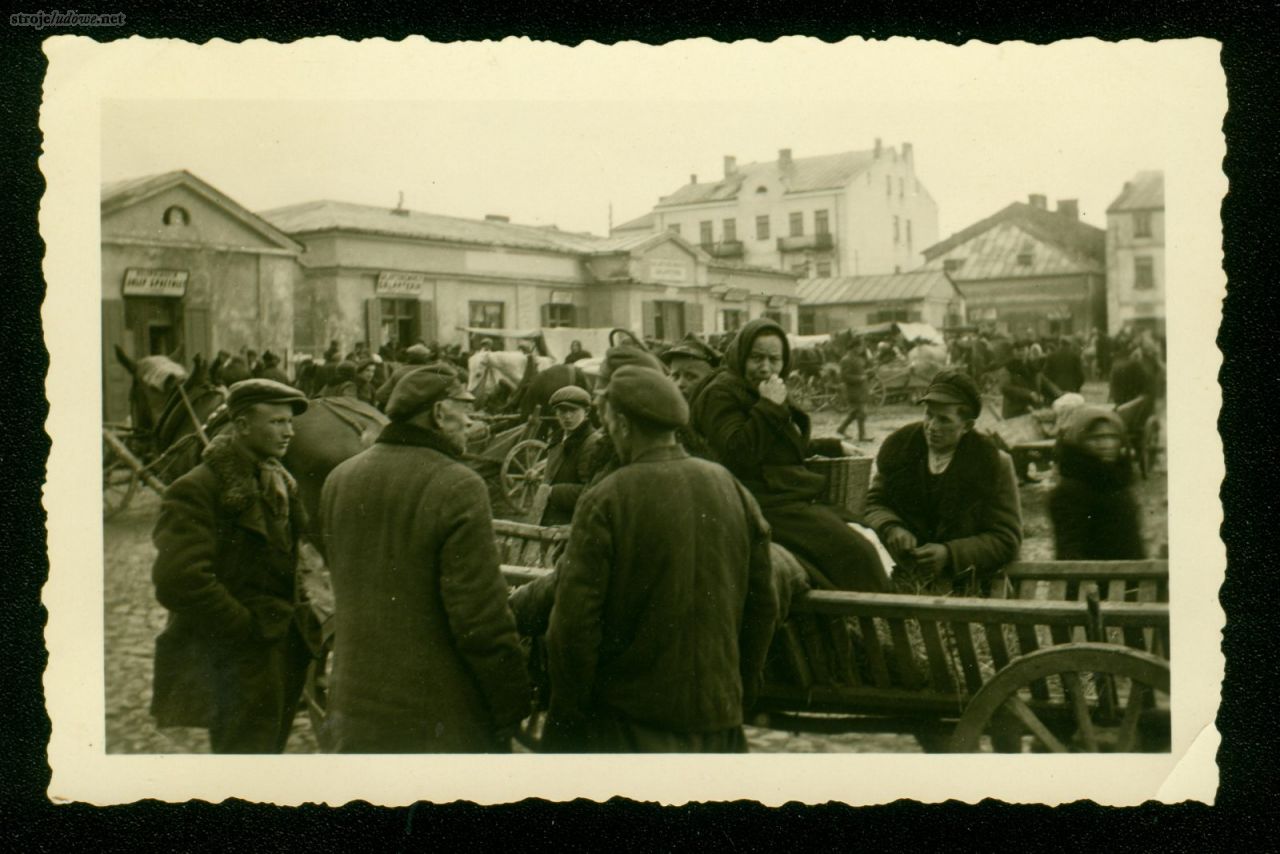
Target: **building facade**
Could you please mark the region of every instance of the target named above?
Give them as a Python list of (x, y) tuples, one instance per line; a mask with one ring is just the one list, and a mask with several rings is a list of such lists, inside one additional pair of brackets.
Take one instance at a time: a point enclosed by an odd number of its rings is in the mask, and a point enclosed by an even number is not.
[(1030, 195), (1028, 203), (1012, 203), (995, 214), (924, 250), (925, 262), (919, 269), (946, 272), (963, 294), (969, 324), (1006, 334), (1044, 336), (1066, 335), (1107, 329), (1105, 231), (1080, 221), (1077, 201), (1060, 200), (1056, 211), (1049, 211), (1044, 195)]
[(1125, 184), (1122, 191), (1107, 209), (1107, 237), (1106, 246), (1108, 289), (1108, 331), (1113, 334), (1127, 327), (1139, 330), (1147, 329), (1162, 337), (1165, 333), (1165, 277), (1163, 172), (1159, 171), (1142, 171)]
[(609, 238), (511, 223), (499, 215), (477, 220), (323, 200), (263, 212), (262, 217), (306, 247), (302, 260), (304, 273), (295, 290), (294, 341), (298, 350), (318, 354), (334, 339), (343, 351), (364, 340), (375, 350), (387, 342), (402, 347), (418, 340), (472, 346), (477, 329), (523, 330), (546, 327), (622, 327), (662, 340), (676, 341), (687, 332), (713, 332), (767, 313), (795, 328), (796, 277), (776, 271), (752, 269), (718, 260), (672, 233), (642, 233)]
[(887, 322), (923, 322), (940, 329), (962, 325), (965, 317), (965, 301), (958, 288), (946, 273), (937, 270), (875, 276), (808, 279), (800, 282), (799, 334), (820, 334), (862, 329)]
[(113, 354), (117, 344), (131, 358), (167, 353), (187, 364), (198, 354), (210, 360), (219, 351), (272, 350), (287, 359), (294, 336), (294, 293), (302, 272), (298, 260), (302, 246), (216, 189), (184, 170), (103, 185), (101, 201), (101, 238), (103, 419), (120, 422), (129, 416), (130, 377)]
[(878, 139), (871, 150), (798, 158), (788, 148), (780, 151), (776, 160), (739, 165), (733, 156), (725, 156), (723, 176), (715, 182), (700, 182), (694, 174), (688, 184), (661, 198), (651, 212), (613, 228), (613, 235), (672, 231), (716, 258), (790, 272), (802, 278), (825, 278), (901, 272), (918, 266), (922, 249), (937, 241), (937, 205), (916, 174), (912, 144), (904, 143), (900, 148), (884, 147)]

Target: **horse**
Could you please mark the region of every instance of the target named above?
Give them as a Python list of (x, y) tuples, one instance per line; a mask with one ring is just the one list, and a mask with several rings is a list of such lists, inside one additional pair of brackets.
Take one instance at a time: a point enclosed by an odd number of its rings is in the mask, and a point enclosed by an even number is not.
[[(520, 351), (499, 351), (479, 350), (468, 358), (468, 390), (483, 402), (500, 388), (505, 388), (512, 393), (519, 388), (524, 379), (529, 355)], [(538, 371), (542, 371), (556, 364), (553, 358), (545, 356), (533, 356)]]

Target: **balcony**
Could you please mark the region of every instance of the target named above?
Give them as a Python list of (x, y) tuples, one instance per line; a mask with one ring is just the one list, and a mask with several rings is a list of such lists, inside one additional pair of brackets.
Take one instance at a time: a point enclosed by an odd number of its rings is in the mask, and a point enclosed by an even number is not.
[(744, 254), (744, 245), (742, 241), (734, 240), (729, 241), (722, 241), (714, 243), (701, 243), (699, 247), (713, 257), (718, 258), (741, 258)]
[(829, 250), (833, 248), (834, 244), (833, 236), (829, 233), (793, 236), (789, 237), (778, 237), (777, 246), (779, 252), (787, 252), (807, 250)]

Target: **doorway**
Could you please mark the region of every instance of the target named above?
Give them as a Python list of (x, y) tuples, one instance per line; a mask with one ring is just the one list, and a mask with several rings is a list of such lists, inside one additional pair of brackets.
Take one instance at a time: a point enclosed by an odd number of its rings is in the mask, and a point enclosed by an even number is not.
[(178, 298), (144, 297), (125, 297), (125, 327), (132, 333), (135, 358), (153, 355), (169, 355), (181, 347), (182, 300)]

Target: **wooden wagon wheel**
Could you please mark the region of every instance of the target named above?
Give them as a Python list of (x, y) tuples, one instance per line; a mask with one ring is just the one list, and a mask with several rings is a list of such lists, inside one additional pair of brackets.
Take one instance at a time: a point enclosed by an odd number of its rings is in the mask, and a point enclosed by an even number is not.
[(136, 492), (139, 478), (137, 472), (129, 462), (123, 459), (104, 443), (103, 470), (103, 519), (107, 521), (127, 508)]
[[(949, 748), (954, 752), (979, 752), (982, 735), (990, 729), (1012, 728), (1031, 735), (1050, 752), (1134, 752), (1142, 748), (1142, 718), (1158, 706), (1157, 695), (1164, 694), (1166, 705), (1170, 689), (1169, 662), (1151, 654), (1115, 644), (1089, 642), (1055, 646), (1014, 659), (973, 695), (954, 731)], [(1043, 706), (1039, 715), (1026, 701), (1033, 683), (1055, 677), (1060, 688), (1061, 720), (1047, 722)]]
[(820, 376), (811, 377), (809, 385), (809, 399), (811, 410), (816, 411), (827, 409), (833, 405), (837, 397), (836, 391)]
[(887, 391), (884, 383), (881, 377), (876, 373), (869, 373), (867, 381), (867, 397), (866, 404), (869, 406), (883, 406), (887, 398)]
[(528, 509), (543, 479), (546, 465), (548, 444), (540, 439), (526, 439), (518, 442), (513, 446), (504, 459), (500, 473), (501, 484), (506, 497), (517, 510), (523, 512)]

